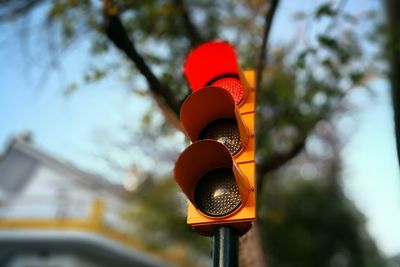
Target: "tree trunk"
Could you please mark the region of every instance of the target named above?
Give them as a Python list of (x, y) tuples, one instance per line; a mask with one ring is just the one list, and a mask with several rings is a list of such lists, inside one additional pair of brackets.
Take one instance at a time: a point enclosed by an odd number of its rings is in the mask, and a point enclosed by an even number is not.
[(240, 238), (239, 253), (239, 267), (267, 267), (264, 253), (262, 247), (262, 243), (261, 234), (259, 228), (258, 222), (256, 221), (250, 231)]

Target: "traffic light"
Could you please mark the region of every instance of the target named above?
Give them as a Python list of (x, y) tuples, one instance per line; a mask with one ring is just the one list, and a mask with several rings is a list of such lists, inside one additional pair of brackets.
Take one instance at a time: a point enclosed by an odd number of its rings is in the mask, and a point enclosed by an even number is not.
[(251, 226), (251, 222), (255, 220), (255, 171), (254, 152), (255, 148), (254, 135), (255, 94), (254, 87), (254, 72), (250, 71), (243, 73), (239, 69), (234, 49), (229, 43), (222, 41), (212, 41), (201, 45), (193, 50), (187, 58), (184, 67), (184, 73), (192, 91), (181, 107), (180, 118), (182, 125), (189, 139), (193, 142), (177, 159), (174, 172), (176, 181), (189, 200), (187, 222), (198, 232), (205, 235), (212, 235), (214, 227), (222, 225), (233, 227), (241, 234), (245, 233)]

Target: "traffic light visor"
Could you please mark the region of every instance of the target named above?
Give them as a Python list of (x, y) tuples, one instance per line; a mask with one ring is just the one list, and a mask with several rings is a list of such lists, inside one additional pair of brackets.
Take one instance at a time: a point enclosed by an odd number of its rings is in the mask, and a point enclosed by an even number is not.
[(227, 41), (210, 41), (212, 42), (207, 42), (197, 47), (190, 52), (184, 63), (183, 71), (191, 89), (194, 92), (206, 86), (212, 86), (224, 88), (226, 90), (232, 95), (236, 104), (239, 105), (243, 104), (249, 93), (249, 87), (239, 68), (234, 48)]
[[(202, 140), (192, 144), (180, 155), (176, 162), (174, 172), (176, 181), (190, 201), (193, 204), (204, 213), (211, 216), (220, 216), (235, 210), (239, 204), (247, 202), (250, 186), (247, 179), (240, 170), (234, 161), (228, 149), (222, 144), (213, 140)], [(221, 200), (228, 200), (234, 202), (231, 206), (223, 210), (217, 206)]]
[(180, 119), (185, 130), (192, 142), (202, 139), (228, 140), (224, 144), (235, 154), (239, 151), (241, 147), (245, 147), (249, 139), (249, 132), (244, 123), (232, 96), (228, 91), (218, 87), (205, 87), (190, 95), (183, 104), (180, 113)]
[(228, 42), (222, 41), (214, 41), (210, 42), (207, 42), (195, 48), (188, 56), (184, 64), (184, 73), (193, 92), (205, 86), (222, 75), (226, 76), (239, 77), (239, 70), (234, 49)]

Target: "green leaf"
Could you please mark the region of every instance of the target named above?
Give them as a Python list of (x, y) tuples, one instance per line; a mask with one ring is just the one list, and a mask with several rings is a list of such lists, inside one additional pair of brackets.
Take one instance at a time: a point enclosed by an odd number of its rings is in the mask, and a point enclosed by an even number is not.
[(315, 49), (311, 47), (306, 49), (302, 52), (299, 55), (296, 62), (296, 67), (301, 68), (299, 69), (304, 69), (306, 66), (306, 59), (308, 55), (311, 55), (316, 53), (316, 49)]
[(78, 85), (76, 83), (72, 83), (68, 85), (66, 89), (65, 89), (63, 93), (65, 97), (66, 96), (70, 96), (73, 93), (78, 89)]
[(356, 84), (360, 83), (364, 76), (364, 73), (360, 71), (355, 71), (351, 73), (350, 72), (349, 76), (351, 80), (354, 83), (352, 84)]
[(323, 46), (327, 47), (327, 48), (335, 50), (339, 48), (337, 41), (334, 39), (326, 35), (319, 35), (318, 38), (319, 43)]
[(84, 81), (87, 83), (95, 82), (100, 80), (106, 77), (107, 73), (105, 70), (102, 70), (97, 68), (93, 68), (88, 71), (84, 77)]
[(335, 15), (337, 13), (335, 9), (333, 9), (332, 4), (333, 3), (328, 3), (321, 5), (315, 12), (315, 17), (319, 19), (320, 18), (326, 16), (331, 17)]
[(298, 21), (305, 19), (307, 16), (308, 15), (304, 12), (300, 11), (301, 12), (297, 12), (293, 13), (292, 18), (293, 16), (293, 20)]

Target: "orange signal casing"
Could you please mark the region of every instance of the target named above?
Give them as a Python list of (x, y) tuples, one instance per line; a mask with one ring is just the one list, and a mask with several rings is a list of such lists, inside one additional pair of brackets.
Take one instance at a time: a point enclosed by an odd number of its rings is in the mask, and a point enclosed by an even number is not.
[[(244, 92), (245, 99), (237, 106), (224, 99), (222, 93), (212, 87), (198, 90), (198, 94), (202, 91), (205, 95), (207, 90), (215, 90), (213, 97), (208, 98), (207, 103), (196, 103), (188, 108), (184, 107), (184, 103), (181, 110), (181, 121), (190, 139), (195, 143), (198, 139), (198, 133), (202, 130), (201, 126), (211, 122), (213, 115), (219, 118), (233, 118), (237, 121), (241, 138), (242, 148), (238, 153), (232, 156), (232, 166), (225, 165), (232, 168), (238, 185), (242, 200), (242, 205), (235, 211), (225, 216), (219, 217), (213, 217), (206, 215), (196, 208), (193, 201), (194, 188), (197, 181), (188, 182), (184, 180), (184, 176), (179, 174), (196, 165), (197, 158), (193, 156), (183, 164), (178, 164), (179, 158), (175, 170), (175, 178), (177, 182), (189, 199), (188, 204), (187, 223), (192, 226), (195, 231), (201, 234), (211, 236), (215, 227), (221, 225), (230, 226), (238, 230), (239, 234), (243, 234), (251, 228), (251, 223), (256, 219), (255, 160), (255, 142), (254, 138), (255, 132), (254, 122), (255, 118), (255, 92), (254, 87), (255, 75), (255, 71), (245, 71), (240, 77)], [(208, 156), (210, 162), (219, 162), (221, 153), (212, 153)], [(201, 113), (197, 112), (201, 106), (208, 111)]]

